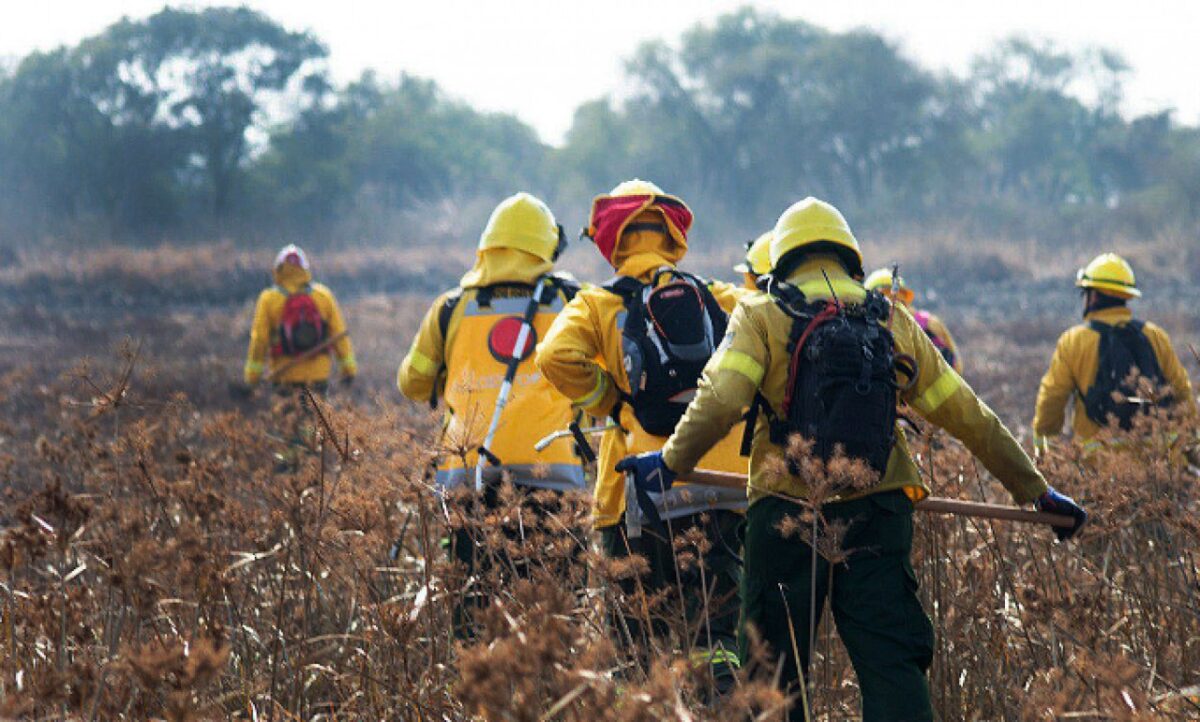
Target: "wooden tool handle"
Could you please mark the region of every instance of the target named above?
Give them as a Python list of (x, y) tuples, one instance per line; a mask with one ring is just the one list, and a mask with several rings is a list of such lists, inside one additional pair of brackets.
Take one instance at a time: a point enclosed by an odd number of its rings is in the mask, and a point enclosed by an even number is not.
[[(924, 512), (1045, 524), (1057, 527), (1072, 527), (1076, 524), (1074, 518), (1066, 515), (1022, 509), (1013, 506), (935, 497), (929, 497), (915, 504), (915, 509)], [(695, 470), (680, 481), (727, 488), (744, 488), (747, 482), (746, 477), (734, 473), (700, 470)]]
[(284, 373), (297, 365), (322, 353), (326, 352), (335, 344), (347, 336), (348, 332), (344, 331), (327, 339), (316, 346), (290, 359), (285, 363), (269, 372), (266, 377), (267, 382), (272, 382)]

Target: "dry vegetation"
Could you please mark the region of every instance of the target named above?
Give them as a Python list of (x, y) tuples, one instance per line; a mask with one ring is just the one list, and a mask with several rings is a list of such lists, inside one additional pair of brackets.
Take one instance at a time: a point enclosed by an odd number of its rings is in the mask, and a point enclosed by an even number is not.
[[(435, 422), (429, 411), (398, 401), (389, 389), (394, 368), (435, 286), (453, 281), (458, 263), (416, 265), (427, 254), (377, 255), (326, 264), (337, 280), (366, 374), (359, 386), (321, 401), (322, 421), (277, 397), (231, 400), (225, 383), (238, 374), (252, 291), (222, 304), (207, 293), (236, 271), (261, 279), (261, 258), (230, 253), (159, 250), (94, 264), (37, 259), (0, 277), (0, 486), (0, 719), (407, 719), (588, 720), (739, 719), (777, 709), (784, 701), (752, 677), (770, 670), (761, 659), (747, 667), (738, 691), (713, 710), (701, 705), (709, 683), (671, 639), (657, 641), (646, 665), (617, 646), (605, 625), (616, 604), (681, 625), (669, 599), (619, 599), (615, 581), (637, 572), (637, 564), (606, 562), (587, 543), (585, 499), (570, 499), (541, 525), (531, 523), (530, 500), (508, 490), (487, 514), (466, 516), (461, 503), (439, 504), (427, 481)], [(1133, 447), (1083, 458), (1064, 448), (1041, 463), (1055, 485), (1085, 502), (1094, 520), (1075, 543), (1055, 544), (1048, 529), (921, 515), (915, 563), (939, 641), (931, 678), (935, 707), (945, 720), (1187, 720), (1200, 718), (1200, 578), (1196, 480), (1179, 463), (1182, 442), (1155, 419)], [(1011, 285), (1022, 260), (1014, 256), (1011, 269), (975, 306), (950, 309), (947, 299), (966, 298), (953, 279), (940, 286), (939, 306), (967, 349), (969, 379), (1016, 428), (1024, 421), (1056, 332), (1074, 317), (1072, 294), (1055, 290), (1062, 278)], [(914, 444), (935, 489), (942, 495), (1003, 501), (1003, 492), (953, 441), (924, 434)], [(813, 719), (854, 719), (857, 693), (849, 665), (826, 619), (813, 668)], [(447, 560), (439, 540), (462, 528), (485, 540), (489, 558), (473, 578)], [(1200, 329), (1193, 295), (1149, 300), (1181, 347)], [(288, 430), (297, 420), (316, 429), (295, 473), (274, 473), (274, 454), (286, 449)], [(126, 289), (128, 303), (54, 304), (98, 286)], [(355, 281), (393, 272), (425, 277), (412, 293)], [(472, 601), (475, 638), (457, 642), (453, 609)], [(1024, 316), (1011, 312), (1023, 289), (1052, 299)], [(685, 564), (698, 550), (679, 549)]]

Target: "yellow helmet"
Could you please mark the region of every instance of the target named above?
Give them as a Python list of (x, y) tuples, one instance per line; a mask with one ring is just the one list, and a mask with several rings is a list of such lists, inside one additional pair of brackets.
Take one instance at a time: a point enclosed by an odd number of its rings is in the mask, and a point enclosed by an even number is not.
[(519, 192), (501, 202), (493, 211), (480, 238), (478, 249), (482, 251), (497, 248), (511, 248), (521, 250), (547, 261), (555, 261), (565, 246), (565, 237), (553, 214), (543, 201), (525, 192)]
[[(867, 290), (878, 290), (891, 299), (893, 287), (893, 270), (885, 267), (871, 273), (863, 284)], [(896, 278), (896, 285), (898, 300), (907, 306), (912, 304), (916, 294), (906, 283), (902, 275)]]
[(734, 266), (734, 271), (760, 276), (768, 274), (771, 270), (770, 253), (770, 247), (774, 231), (767, 231), (762, 234), (747, 244), (747, 251), (744, 261)]
[(810, 196), (790, 206), (779, 218), (775, 226), (770, 247), (770, 261), (772, 268), (777, 268), (781, 260), (792, 251), (803, 248), (817, 251), (828, 250), (837, 253), (842, 259), (851, 274), (860, 278), (863, 274), (863, 259), (858, 242), (841, 212), (831, 204)]
[(1114, 253), (1105, 253), (1096, 257), (1084, 268), (1077, 272), (1076, 287), (1096, 290), (1122, 298), (1140, 298), (1142, 293), (1136, 288), (1136, 279), (1132, 268), (1126, 260)]

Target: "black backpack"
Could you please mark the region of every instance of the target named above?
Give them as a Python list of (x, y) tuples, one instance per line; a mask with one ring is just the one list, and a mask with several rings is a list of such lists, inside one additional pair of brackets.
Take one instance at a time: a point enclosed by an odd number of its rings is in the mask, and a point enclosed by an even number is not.
[[(827, 463), (839, 451), (847, 458), (861, 460), (882, 477), (894, 444), (897, 413), (897, 360), (893, 336), (888, 328), (889, 304), (879, 291), (870, 291), (861, 304), (846, 305), (836, 300), (808, 302), (803, 293), (790, 285), (775, 283), (769, 288), (778, 306), (793, 319), (787, 348), (791, 361), (781, 416), (776, 416), (760, 394), (748, 418), (742, 453), (748, 453), (759, 409), (766, 409), (772, 443), (786, 447), (794, 433), (813, 443), (811, 453)], [(789, 471), (795, 475), (799, 470), (793, 460), (789, 460)]]
[[(729, 318), (711, 293), (705, 280), (672, 268), (657, 271), (651, 283), (645, 284), (632, 277), (620, 276), (604, 284), (605, 289), (621, 297), (627, 314), (622, 330), (623, 361), (632, 391), (621, 400), (630, 405), (638, 422), (647, 433), (662, 437), (670, 436), (695, 394), (703, 369), (725, 333)], [(659, 282), (665, 275), (673, 279), (660, 286)]]
[[(1118, 326), (1091, 321), (1088, 326), (1099, 334), (1099, 365), (1096, 377), (1083, 399), (1087, 417), (1100, 426), (1106, 426), (1111, 416), (1115, 417), (1122, 430), (1130, 431), (1135, 414), (1148, 412), (1150, 406), (1139, 398), (1138, 383), (1128, 383), (1135, 370), (1139, 377), (1149, 380), (1156, 389), (1167, 384), (1153, 348), (1144, 333), (1144, 322), (1135, 320)], [(1174, 401), (1170, 396), (1159, 401), (1159, 405), (1168, 405)]]

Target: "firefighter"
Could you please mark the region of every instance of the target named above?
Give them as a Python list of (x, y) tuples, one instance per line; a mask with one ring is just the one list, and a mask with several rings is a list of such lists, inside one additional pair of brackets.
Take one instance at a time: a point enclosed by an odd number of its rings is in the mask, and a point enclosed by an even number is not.
[[(586, 234), (618, 275), (604, 286), (583, 289), (556, 320), (537, 350), (537, 365), (547, 379), (584, 412), (614, 424), (601, 438), (594, 496), (594, 522), (604, 554), (617, 559), (639, 552), (650, 564), (641, 584), (648, 592), (682, 589), (684, 598), (671, 597), (671, 615), (681, 602), (687, 613), (693, 662), (710, 670), (718, 693), (729, 685), (739, 662), (736, 652), (737, 589), (740, 572), (737, 555), (746, 500), (742, 491), (693, 485), (660, 498), (644, 514), (650, 521), (640, 539), (629, 539), (626, 526), (644, 513), (640, 508), (626, 509), (625, 477), (613, 467), (624, 455), (661, 448), (690, 399), (704, 364), (719, 340), (728, 316), (743, 291), (728, 284), (698, 278), (677, 268), (686, 254), (693, 214), (684, 202), (649, 182), (636, 179), (624, 182), (593, 201)], [(737, 434), (733, 434), (698, 463), (704, 468), (746, 474), (746, 460), (740, 456)], [(696, 528), (708, 539), (703, 572), (695, 565), (676, 570), (674, 541)], [(630, 614), (616, 624), (626, 644), (642, 644), (645, 635), (665, 633), (663, 623), (644, 630), (639, 615)], [(629, 599), (637, 582), (628, 579), (623, 589)]]
[[(324, 285), (314, 282), (306, 253), (295, 245), (287, 245), (277, 254), (273, 268), (274, 284), (261, 292), (257, 301), (244, 371), (244, 381), (251, 386), (258, 384), (267, 369), (274, 384), (323, 388), (330, 378), (335, 356), (342, 379), (351, 381), (357, 373), (357, 365), (340, 308), (332, 292)], [(311, 353), (322, 346), (328, 346), (328, 352)]]
[(306, 253), (295, 245), (287, 245), (277, 254), (273, 268), (274, 284), (261, 292), (257, 300), (244, 369), (244, 381), (251, 390), (261, 381), (265, 370), (279, 397), (275, 415), (287, 435), (287, 447), (274, 455), (276, 473), (296, 472), (303, 454), (314, 452), (315, 430), (304, 389), (318, 393), (324, 392), (333, 371), (334, 357), (344, 384), (352, 382), (357, 372), (357, 364), (340, 308), (332, 292), (324, 285), (314, 282)]
[[(554, 263), (567, 245), (561, 227), (544, 201), (522, 191), (504, 200), (493, 210), (479, 241), (474, 267), (463, 276), (458, 287), (440, 295), (428, 311), (398, 371), (397, 384), (404, 397), (436, 406), (444, 400), (446, 409), (435, 482), (442, 492), (474, 486), (477, 479), (485, 480), (482, 507), (494, 509), (498, 502), (497, 481), (503, 476), (522, 492), (522, 504), (532, 511), (526, 529), (542, 515), (554, 511), (559, 501), (542, 503), (532, 491), (542, 489), (560, 492), (585, 489), (584, 468), (569, 443), (554, 444), (541, 453), (533, 451), (536, 440), (571, 423), (575, 414), (569, 402), (539, 375), (531, 358), (537, 342), (579, 287), (569, 275), (554, 273)], [(501, 550), (481, 548), (482, 535), (472, 522), (483, 515), (469, 493), (458, 509), (463, 514), (446, 544), (452, 557), (463, 563), (470, 573), (502, 555)], [(469, 612), (465, 607), (458, 609), (456, 629), (460, 635), (470, 636)], [(472, 606), (487, 603), (480, 597)]]
[[(1075, 526), (1061, 531), (1061, 538), (1076, 532), (1087, 516), (1073, 501), (1050, 488), (1005, 426), (948, 364), (905, 307), (864, 289), (860, 246), (838, 209), (809, 197), (785, 210), (776, 224), (771, 245), (772, 281), (767, 292), (746, 297), (737, 307), (720, 351), (709, 362), (696, 398), (662, 451), (626, 458), (619, 466), (632, 472), (639, 486), (669, 488), (676, 477), (689, 475), (702, 455), (729, 432), (750, 405), (756, 408), (750, 468), (742, 615), (783, 663), (783, 683), (795, 694), (807, 669), (815, 633), (810, 624), (829, 597), (836, 625), (858, 675), (865, 722), (933, 719), (927, 679), (934, 643), (933, 628), (919, 601), (911, 559), (914, 502), (929, 494), (897, 418), (897, 395), (919, 415), (960, 439), (1019, 502), (1074, 516)], [(826, 529), (842, 527), (841, 558), (815, 557), (807, 540), (788, 531), (787, 518), (800, 518), (811, 490), (819, 488), (815, 468), (831, 475), (838, 465), (812, 465), (835, 457), (843, 452), (857, 464), (860, 479), (848, 487), (824, 488), (827, 495), (818, 510)], [(805, 720), (803, 705), (795, 705), (790, 719)]]
[(869, 290), (877, 290), (893, 301), (899, 300), (903, 304), (954, 370), (961, 374), (963, 369), (962, 358), (955, 341), (945, 324), (939, 317), (928, 311), (914, 309), (915, 291), (900, 277), (893, 282), (893, 270), (886, 268), (881, 268), (870, 274), (863, 285)]
[[(1161, 405), (1182, 404), (1186, 414), (1196, 411), (1190, 380), (1165, 331), (1153, 323), (1134, 319), (1127, 302), (1141, 296), (1132, 267), (1116, 253), (1103, 253), (1078, 272), (1076, 282), (1083, 300), (1083, 323), (1069, 329), (1059, 337), (1049, 368), (1040, 384), (1033, 425), (1037, 447), (1043, 449), (1061, 433), (1068, 401), (1074, 396), (1073, 430), (1075, 439), (1086, 444), (1111, 422), (1128, 431), (1134, 415), (1152, 404), (1135, 402), (1148, 396), (1151, 403)], [(1147, 383), (1128, 383), (1133, 370)]]
[(767, 231), (746, 244), (746, 256), (742, 262), (734, 266), (734, 270), (743, 274), (743, 288), (753, 291), (758, 290), (758, 280), (770, 272), (769, 252), (772, 233)]

